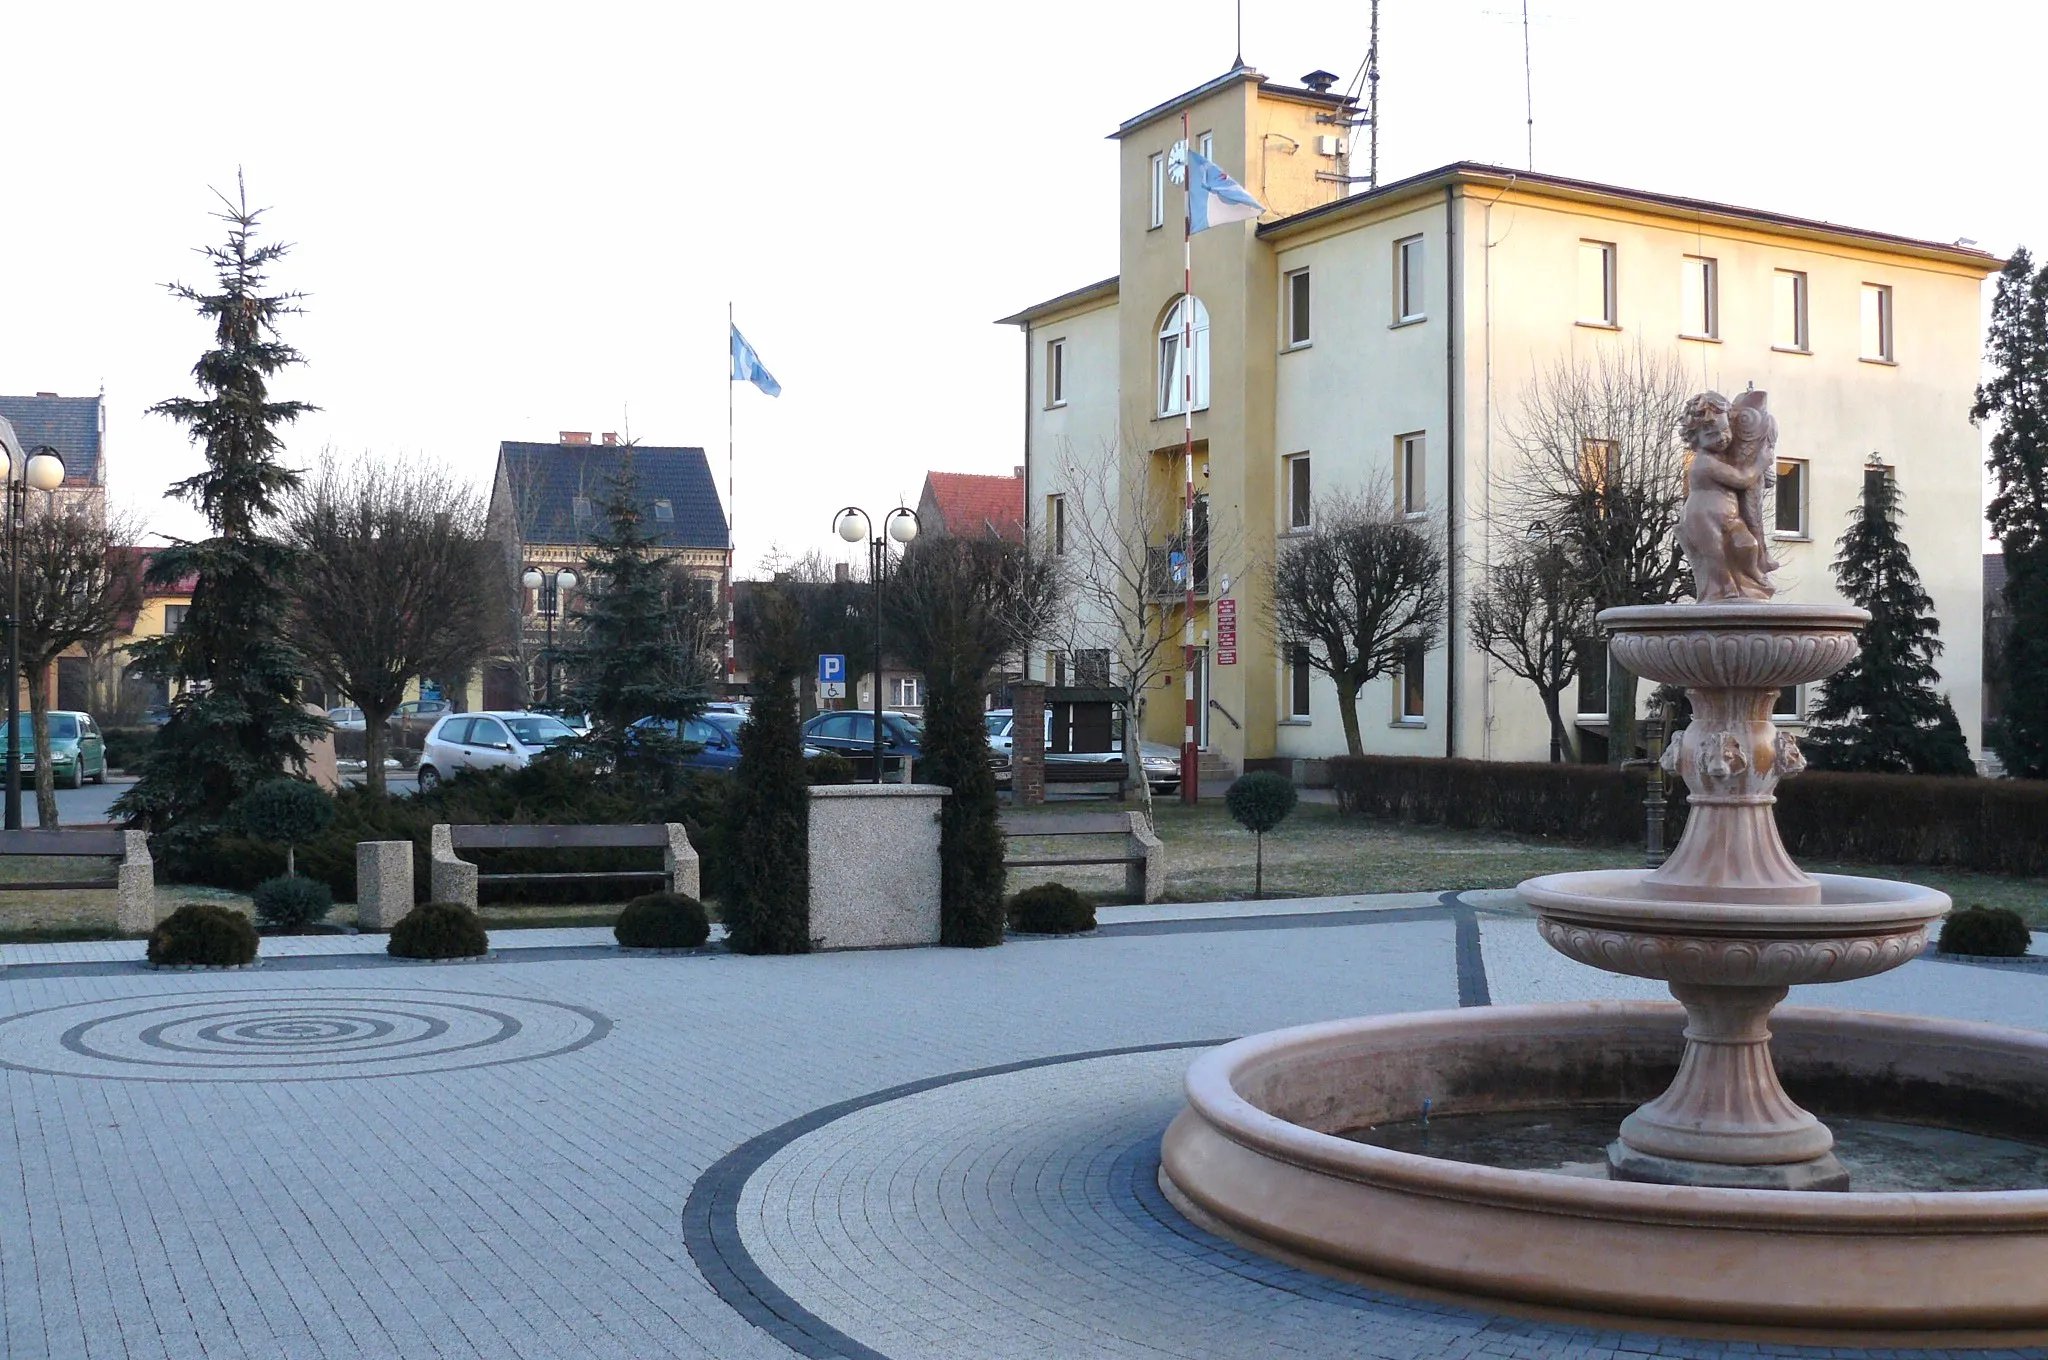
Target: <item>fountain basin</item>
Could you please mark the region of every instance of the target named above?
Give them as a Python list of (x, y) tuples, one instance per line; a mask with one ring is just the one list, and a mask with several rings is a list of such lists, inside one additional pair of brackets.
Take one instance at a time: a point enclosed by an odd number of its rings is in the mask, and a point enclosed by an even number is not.
[[(1428, 1013), (1339, 1021), (1254, 1036), (1204, 1054), (1188, 1071), (1188, 1105), (1165, 1134), (1161, 1184), (1185, 1213), (1257, 1250), (1331, 1274), (1611, 1325), (1882, 1344), (2010, 1343), (2048, 1339), (2048, 1190), (1877, 1193), (1726, 1189), (1602, 1180), (1449, 1161), (1353, 1142), (1342, 1133), (1415, 1118), (1424, 1104), (1446, 1115), (1631, 1103), (1652, 1097), (1670, 1081), (1679, 1058), (1684, 1011), (1666, 1003), (1595, 1002)], [(1941, 1020), (1787, 1007), (1772, 1017), (1777, 1068), (1799, 1096), (1837, 1114), (2035, 1140), (2048, 1124), (2048, 1035)]]

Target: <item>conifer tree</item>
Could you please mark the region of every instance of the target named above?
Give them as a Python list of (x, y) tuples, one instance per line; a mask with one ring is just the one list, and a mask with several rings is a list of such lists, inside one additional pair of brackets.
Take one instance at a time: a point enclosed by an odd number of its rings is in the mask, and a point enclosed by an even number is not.
[(2002, 543), (2006, 573), (2004, 590), (2011, 630), (2002, 655), (2005, 691), (2001, 720), (1986, 736), (2010, 775), (2048, 779), (2048, 264), (2036, 272), (2027, 250), (2016, 249), (1998, 281), (1988, 339), (1988, 355), (1994, 375), (1978, 387), (1971, 415), (1973, 422), (1996, 421), (1987, 460), (1999, 487), (1986, 512), (1992, 528)]
[(1953, 775), (1974, 774), (1967, 744), (1947, 695), (1935, 692), (1938, 673), (1933, 661), (1942, 649), (1932, 599), (1926, 594), (1899, 532), (1900, 495), (1894, 478), (1874, 469), (1865, 475), (1863, 497), (1832, 563), (1842, 595), (1872, 614), (1861, 634), (1859, 656), (1827, 680), (1811, 715), (1814, 727), (1803, 746), (1815, 767), (1850, 771)]
[(720, 903), (731, 949), (745, 953), (800, 953), (810, 950), (808, 841), (809, 787), (796, 694), (806, 636), (800, 603), (774, 584), (765, 584), (743, 599), (738, 624), (753, 657), (754, 685), (748, 714), (739, 731), (740, 754), (725, 812), (726, 880)]
[(249, 207), (238, 176), (238, 196), (215, 215), (228, 224), (226, 243), (201, 250), (215, 273), (214, 293), (175, 283), (169, 289), (212, 323), (215, 343), (192, 369), (200, 396), (166, 399), (150, 409), (183, 425), (205, 454), (205, 469), (171, 486), (171, 493), (200, 507), (214, 534), (198, 542), (176, 542), (152, 555), (146, 580), (158, 586), (193, 578), (192, 603), (180, 630), (134, 649), (142, 672), (171, 682), (176, 693), (137, 782), (112, 809), (153, 831), (168, 833), (171, 852), (209, 833), (236, 800), (255, 784), (306, 764), (306, 742), (327, 727), (301, 703), (302, 658), (289, 642), (293, 552), (259, 531), (300, 476), (280, 462), (283, 427), (316, 408), (303, 401), (270, 399), (269, 379), (303, 358), (277, 335), (280, 318), (298, 312), (299, 294), (267, 292), (267, 270), (290, 249), (285, 243), (254, 244), (261, 212)]
[(587, 713), (592, 721), (591, 746), (614, 759), (627, 755), (626, 731), (635, 722), (650, 716), (680, 721), (703, 710), (714, 675), (709, 645), (712, 615), (703, 583), (690, 579), (657, 553), (658, 539), (646, 523), (630, 449), (599, 506), (602, 526), (594, 532), (588, 579), (577, 613), (573, 641), (558, 649), (568, 677), (565, 701), (570, 711)]

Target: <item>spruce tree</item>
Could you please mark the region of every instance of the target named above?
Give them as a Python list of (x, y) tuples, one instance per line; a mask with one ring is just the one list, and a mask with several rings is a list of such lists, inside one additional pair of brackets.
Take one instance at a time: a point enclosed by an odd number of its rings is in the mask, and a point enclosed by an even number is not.
[(2036, 272), (2027, 250), (2016, 249), (1998, 281), (1988, 339), (1988, 355), (1994, 375), (1978, 387), (1971, 415), (1973, 422), (1996, 421), (1987, 460), (1998, 486), (1986, 514), (2004, 552), (2010, 632), (2003, 658), (2005, 692), (2001, 719), (1986, 737), (2010, 775), (2048, 779), (2048, 265)]
[(249, 208), (238, 179), (238, 196), (215, 215), (228, 224), (227, 242), (202, 250), (216, 276), (214, 293), (175, 283), (170, 289), (212, 323), (215, 342), (192, 369), (200, 396), (166, 399), (150, 409), (184, 425), (205, 454), (205, 469), (171, 486), (171, 493), (200, 507), (214, 534), (201, 542), (176, 542), (152, 555), (146, 579), (157, 586), (194, 579), (191, 605), (181, 630), (136, 646), (137, 665), (178, 691), (135, 785), (113, 806), (115, 812), (167, 837), (172, 853), (211, 833), (237, 799), (256, 784), (305, 765), (307, 740), (327, 729), (301, 702), (302, 658), (290, 644), (292, 551), (259, 531), (300, 475), (280, 462), (283, 427), (316, 408), (305, 402), (271, 400), (268, 380), (303, 358), (278, 336), (278, 320), (298, 311), (299, 294), (267, 292), (267, 269), (289, 251), (287, 244), (254, 244), (261, 212)]
[(703, 711), (713, 674), (709, 649), (710, 605), (700, 586), (657, 553), (658, 537), (647, 527), (632, 456), (629, 450), (600, 505), (602, 527), (594, 531), (588, 582), (581, 595), (572, 642), (558, 649), (568, 677), (565, 701), (570, 711), (587, 713), (593, 722), (590, 745), (613, 760), (627, 757), (626, 731), (633, 723), (649, 716), (680, 721)]
[(730, 948), (742, 953), (802, 953), (810, 949), (808, 835), (809, 787), (796, 694), (804, 634), (798, 604), (771, 584), (746, 596), (738, 622), (754, 660), (755, 681), (748, 714), (739, 731), (740, 754), (725, 812), (726, 874), (721, 906)]
[(1892, 476), (1874, 471), (1865, 476), (1863, 497), (1833, 561), (1838, 587), (1847, 599), (1871, 613), (1870, 623), (1861, 631), (1859, 655), (1824, 683), (1821, 698), (1812, 711), (1813, 730), (1803, 745), (1810, 762), (1821, 769), (1962, 776), (1974, 773), (1968, 747), (1948, 697), (1935, 691), (1938, 673), (1933, 661), (1942, 649), (1932, 599), (1926, 594), (1899, 532), (1900, 494)]

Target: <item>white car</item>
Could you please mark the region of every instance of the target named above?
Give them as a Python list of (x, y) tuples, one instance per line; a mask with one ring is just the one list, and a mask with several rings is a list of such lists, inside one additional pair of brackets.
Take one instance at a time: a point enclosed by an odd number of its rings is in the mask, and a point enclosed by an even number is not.
[(552, 747), (576, 739), (576, 732), (556, 715), (522, 711), (488, 711), (444, 715), (425, 736), (417, 774), (420, 792), (434, 791), (444, 779), (463, 769), (522, 768)]
[(337, 731), (365, 731), (366, 722), (363, 712), (360, 708), (351, 706), (328, 708), (327, 715)]

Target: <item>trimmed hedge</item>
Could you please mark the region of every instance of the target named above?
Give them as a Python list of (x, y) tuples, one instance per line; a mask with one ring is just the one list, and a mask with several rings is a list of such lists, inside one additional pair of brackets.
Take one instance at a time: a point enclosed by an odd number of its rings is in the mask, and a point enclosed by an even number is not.
[(256, 887), (252, 895), (257, 916), (265, 925), (286, 930), (299, 930), (325, 917), (333, 904), (332, 892), (323, 881), (303, 877), (282, 876), (265, 880)]
[(1009, 928), (1020, 932), (1043, 934), (1069, 934), (1092, 930), (1096, 927), (1095, 909), (1092, 903), (1071, 887), (1058, 882), (1050, 882), (1022, 890), (1010, 899), (1007, 910)]
[(1937, 944), (1938, 951), (1947, 954), (2006, 957), (2019, 957), (2026, 954), (2031, 943), (2031, 934), (2020, 913), (2006, 908), (1987, 908), (1980, 905), (1974, 905), (1954, 912), (1945, 920)]
[(256, 958), (260, 941), (254, 926), (241, 912), (215, 904), (191, 903), (180, 907), (155, 927), (147, 942), (147, 961), (158, 965), (231, 967), (246, 965)]
[[(2048, 876), (2048, 781), (1867, 774), (1809, 771), (1784, 781), (1778, 788), (1776, 817), (1787, 849), (1800, 859), (1901, 865), (1939, 865), (2014, 876)], [(1593, 843), (1638, 844), (1643, 838), (1646, 772), (1605, 766), (1366, 756), (1332, 758), (1330, 766), (1341, 809), (1350, 815), (1464, 829), (1500, 831)], [(1667, 784), (1667, 843), (1675, 844), (1684, 827), (1685, 787), (1674, 780)]]
[(626, 948), (691, 949), (704, 945), (709, 936), (709, 921), (702, 903), (687, 895), (671, 893), (652, 893), (633, 899), (623, 909), (614, 926), (615, 937), (619, 945)]
[(474, 912), (462, 904), (430, 902), (416, 907), (394, 926), (387, 942), (387, 954), (396, 957), (418, 959), (447, 959), (479, 956), (488, 953), (488, 934)]

